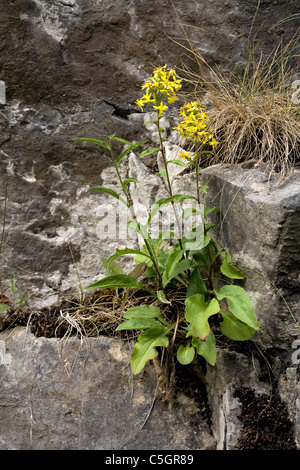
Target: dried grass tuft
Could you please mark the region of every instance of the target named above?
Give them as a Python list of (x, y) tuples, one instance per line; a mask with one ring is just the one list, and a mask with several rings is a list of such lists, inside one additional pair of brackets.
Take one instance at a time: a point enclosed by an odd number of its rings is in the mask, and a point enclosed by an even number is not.
[[(291, 98), (295, 90), (292, 86), (294, 81), (298, 78), (299, 66), (299, 28), (291, 39), (285, 46), (281, 38), (270, 54), (266, 55), (263, 46), (263, 38), (259, 38), (259, 30), (253, 35), (253, 23), (248, 38), (245, 39), (247, 57), (244, 64), (232, 71), (224, 71), (209, 65), (190, 40), (183, 25), (181, 24), (184, 35), (184, 45), (180, 44), (194, 61), (195, 66), (193, 70), (187, 67), (182, 60), (181, 65), (181, 73), (191, 90), (186, 98), (198, 99), (205, 94), (211, 104), (207, 112), (216, 138), (219, 143), (213, 154), (208, 156), (202, 165), (208, 166), (219, 163), (232, 164), (251, 161), (257, 165), (263, 165), (270, 177), (275, 176), (278, 184), (284, 181), (292, 174), (295, 167), (300, 165), (299, 141), (300, 133), (300, 106)], [(294, 16), (281, 21), (280, 25), (296, 17)], [(276, 23), (268, 32), (272, 31), (280, 23)]]

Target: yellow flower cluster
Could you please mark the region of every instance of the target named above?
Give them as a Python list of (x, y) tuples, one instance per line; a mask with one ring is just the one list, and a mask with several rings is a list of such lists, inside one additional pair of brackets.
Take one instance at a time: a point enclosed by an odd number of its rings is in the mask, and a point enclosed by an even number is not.
[(179, 159), (187, 163), (191, 163), (193, 162), (193, 158), (192, 154), (188, 151), (182, 150), (178, 156)]
[(156, 110), (158, 114), (158, 118), (162, 117), (163, 113), (168, 107), (163, 100), (167, 100), (169, 104), (174, 103), (178, 99), (177, 94), (178, 91), (181, 87), (181, 79), (179, 79), (174, 69), (168, 69), (166, 65), (154, 70), (153, 75), (147, 79), (147, 81), (142, 85), (142, 89), (146, 91), (144, 95), (141, 99), (136, 100), (136, 104), (143, 110), (144, 106), (148, 103), (152, 104), (154, 110)]
[(204, 111), (200, 101), (195, 101), (184, 105), (181, 109), (180, 114), (183, 118), (176, 128), (175, 128), (181, 136), (195, 143), (208, 144), (213, 148), (218, 144), (213, 135), (212, 127), (208, 128), (209, 119), (207, 115)]

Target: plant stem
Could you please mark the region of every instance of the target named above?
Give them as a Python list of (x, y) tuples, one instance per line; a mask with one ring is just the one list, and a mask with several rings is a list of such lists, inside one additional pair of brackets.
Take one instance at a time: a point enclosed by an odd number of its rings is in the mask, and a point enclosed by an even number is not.
[[(166, 177), (168, 186), (169, 193), (171, 197), (173, 196), (173, 192), (171, 183), (169, 175), (167, 161), (161, 133), (161, 129), (159, 124), (160, 118), (158, 117), (156, 124), (157, 126), (160, 144), (160, 148), (163, 159), (165, 169), (166, 173)], [(175, 206), (175, 205), (174, 201), (171, 201), (175, 217), (178, 230), (178, 240), (181, 250), (183, 250), (182, 239), (182, 230), (181, 226)]]
[[(112, 148), (110, 143), (110, 151), (111, 157), (115, 167), (119, 181), (121, 185), (122, 190), (126, 198), (127, 204), (132, 216), (137, 223), (138, 225), (139, 232), (142, 233), (141, 226), (141, 225), (138, 221), (134, 212), (132, 203), (127, 192), (124, 187), (121, 175), (120, 174), (119, 170), (115, 162), (114, 156)], [(152, 262), (156, 271), (159, 283), (159, 287), (163, 290), (162, 283), (162, 277), (158, 266), (155, 257), (154, 257), (151, 249), (146, 237), (145, 238), (143, 234), (143, 239), (150, 256)]]

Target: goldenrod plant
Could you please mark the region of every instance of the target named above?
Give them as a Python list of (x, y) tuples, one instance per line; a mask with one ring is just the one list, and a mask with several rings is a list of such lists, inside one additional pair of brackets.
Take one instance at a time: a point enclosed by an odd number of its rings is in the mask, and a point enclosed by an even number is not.
[[(142, 111), (146, 105), (150, 105), (156, 113), (155, 123), (159, 137), (160, 147), (150, 148), (140, 153), (139, 158), (161, 151), (164, 163), (164, 170), (159, 173), (165, 178), (169, 196), (158, 200), (151, 206), (146, 223), (141, 223), (136, 218), (128, 191), (128, 184), (132, 182), (139, 183), (136, 178), (122, 179), (119, 169), (122, 160), (133, 150), (137, 150), (145, 141), (132, 143), (115, 136), (105, 136), (105, 140), (82, 138), (76, 140), (92, 142), (104, 148), (112, 158), (122, 189), (122, 195), (108, 188), (96, 187), (91, 189), (107, 193), (121, 201), (130, 211), (132, 218), (127, 224), (139, 234), (144, 243), (141, 249), (118, 249), (105, 263), (107, 276), (88, 286), (87, 289), (117, 288), (122, 289), (141, 289), (149, 292), (149, 303), (124, 309), (124, 321), (115, 330), (130, 330), (139, 333), (131, 356), (131, 367), (133, 374), (140, 374), (148, 361), (153, 359), (157, 369), (165, 371), (164, 375), (170, 387), (174, 366), (174, 356), (183, 366), (191, 363), (198, 355), (203, 356), (210, 365), (214, 366), (217, 357), (216, 340), (211, 324), (213, 319), (217, 320), (221, 332), (230, 339), (241, 341), (250, 339), (259, 328), (258, 322), (249, 296), (241, 286), (233, 284), (236, 279), (241, 280), (245, 278), (244, 274), (231, 263), (231, 255), (224, 250), (217, 251), (210, 234), (213, 224), (208, 222), (208, 214), (216, 209), (201, 204), (201, 194), (207, 192), (208, 187), (199, 185), (199, 160), (203, 154), (213, 151), (218, 145), (205, 110), (198, 100), (185, 104), (180, 111), (181, 120), (176, 127), (178, 133), (194, 146), (194, 152), (182, 151), (177, 158), (167, 161), (162, 134), (161, 121), (170, 105), (177, 100), (177, 94), (182, 84), (174, 69), (164, 66), (155, 69), (153, 75), (143, 84), (144, 95), (136, 101)], [(196, 173), (195, 195), (174, 194), (169, 174), (169, 165), (193, 166)], [(161, 232), (156, 239), (152, 238), (150, 231), (150, 224), (161, 209), (169, 204), (173, 206), (175, 221), (178, 225), (177, 232)], [(134, 276), (124, 274), (121, 266), (116, 263), (116, 258), (133, 253), (138, 266), (142, 268), (145, 280), (141, 282)], [(199, 214), (201, 223), (186, 234), (181, 233), (179, 221), (193, 214)], [(175, 307), (174, 297), (169, 294), (175, 284), (181, 285), (184, 291), (185, 298), (183, 311)], [(125, 144), (126, 148), (117, 159), (113, 154), (112, 144), (116, 141)], [(178, 215), (178, 208), (183, 201), (194, 203), (193, 207), (185, 207)], [(160, 351), (166, 351), (161, 356), (161, 362), (156, 361)], [(164, 243), (168, 236), (170, 241), (166, 247)], [(164, 307), (169, 306), (166, 315)], [(147, 282), (147, 278), (152, 279), (152, 283)]]

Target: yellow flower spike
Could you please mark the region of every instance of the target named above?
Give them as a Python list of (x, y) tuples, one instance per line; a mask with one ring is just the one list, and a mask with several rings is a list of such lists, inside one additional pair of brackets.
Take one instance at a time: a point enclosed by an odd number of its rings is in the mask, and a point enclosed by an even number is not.
[(179, 99), (178, 98), (174, 93), (174, 95), (169, 97), (168, 99), (168, 103), (171, 104), (172, 104)]
[(137, 99), (135, 102), (139, 108), (143, 111), (143, 109), (144, 103), (142, 99)]
[(209, 144), (213, 148), (219, 143), (214, 139), (211, 125), (208, 130), (209, 116), (204, 112), (200, 101), (195, 101), (186, 104), (181, 108), (180, 113), (182, 120), (176, 128), (175, 128), (181, 136), (195, 143), (201, 143), (202, 145)]
[(179, 159), (185, 162), (192, 162), (192, 158), (193, 159), (191, 154), (189, 153), (191, 152), (185, 151), (181, 151), (179, 155), (178, 154), (178, 159)]
[(146, 93), (142, 98), (142, 99), (144, 103), (144, 104), (149, 103), (154, 103), (155, 101), (155, 100), (149, 91), (148, 89)]

